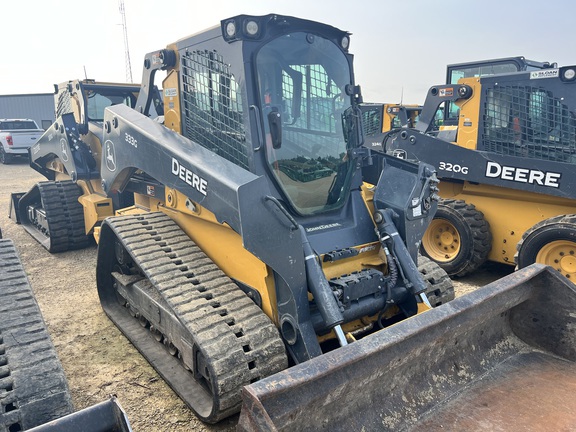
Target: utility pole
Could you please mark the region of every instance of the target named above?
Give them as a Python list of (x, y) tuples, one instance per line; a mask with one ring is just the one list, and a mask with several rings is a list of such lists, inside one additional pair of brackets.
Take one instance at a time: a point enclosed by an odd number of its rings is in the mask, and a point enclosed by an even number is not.
[(131, 64), (130, 58), (127, 29), (125, 9), (124, 4), (124, 0), (119, 0), (119, 10), (122, 17), (122, 23), (124, 39), (125, 53), (126, 80), (130, 83), (133, 83)]

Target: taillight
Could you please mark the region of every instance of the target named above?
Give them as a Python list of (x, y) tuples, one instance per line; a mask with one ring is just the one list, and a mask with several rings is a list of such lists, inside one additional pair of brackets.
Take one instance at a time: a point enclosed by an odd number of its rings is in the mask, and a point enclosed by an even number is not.
[(8, 146), (12, 146), (13, 144), (13, 140), (11, 135), (7, 135), (6, 137), (6, 141), (8, 145)]

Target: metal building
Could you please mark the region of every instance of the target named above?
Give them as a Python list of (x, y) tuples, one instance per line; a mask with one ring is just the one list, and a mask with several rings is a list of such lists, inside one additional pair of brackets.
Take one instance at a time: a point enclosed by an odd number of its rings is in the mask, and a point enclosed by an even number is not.
[(39, 127), (46, 129), (55, 121), (54, 100), (54, 93), (47, 93), (45, 94), (30, 94), (8, 95), (0, 95), (0, 118), (30, 118), (36, 121)]

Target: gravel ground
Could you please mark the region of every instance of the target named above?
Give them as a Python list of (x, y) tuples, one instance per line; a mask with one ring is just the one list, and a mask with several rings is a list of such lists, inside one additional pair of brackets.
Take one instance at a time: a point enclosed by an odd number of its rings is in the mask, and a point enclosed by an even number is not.
[[(10, 192), (25, 192), (37, 182), (45, 179), (29, 167), (25, 159), (10, 165), (0, 165), (0, 224), (4, 238), (12, 238), (18, 250), (67, 376), (75, 408), (80, 409), (105, 400), (109, 395), (116, 395), (126, 412), (135, 431), (233, 431), (238, 418), (234, 417), (215, 426), (208, 426), (200, 422), (164, 382), (108, 319), (103, 312), (98, 301), (95, 278), (96, 245), (84, 250), (51, 255), (18, 225), (8, 218), (10, 197)], [(461, 279), (455, 283), (458, 296), (501, 277), (511, 271), (511, 267), (488, 264), (472, 276)]]

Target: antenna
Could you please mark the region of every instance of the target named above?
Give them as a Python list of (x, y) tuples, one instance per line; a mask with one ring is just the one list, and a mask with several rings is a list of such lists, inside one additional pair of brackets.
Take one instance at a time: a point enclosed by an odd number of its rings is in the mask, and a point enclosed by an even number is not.
[(124, 0), (119, 0), (119, 10), (122, 17), (122, 23), (124, 39), (125, 55), (126, 79), (128, 82), (133, 83), (130, 57), (127, 30), (125, 9)]

